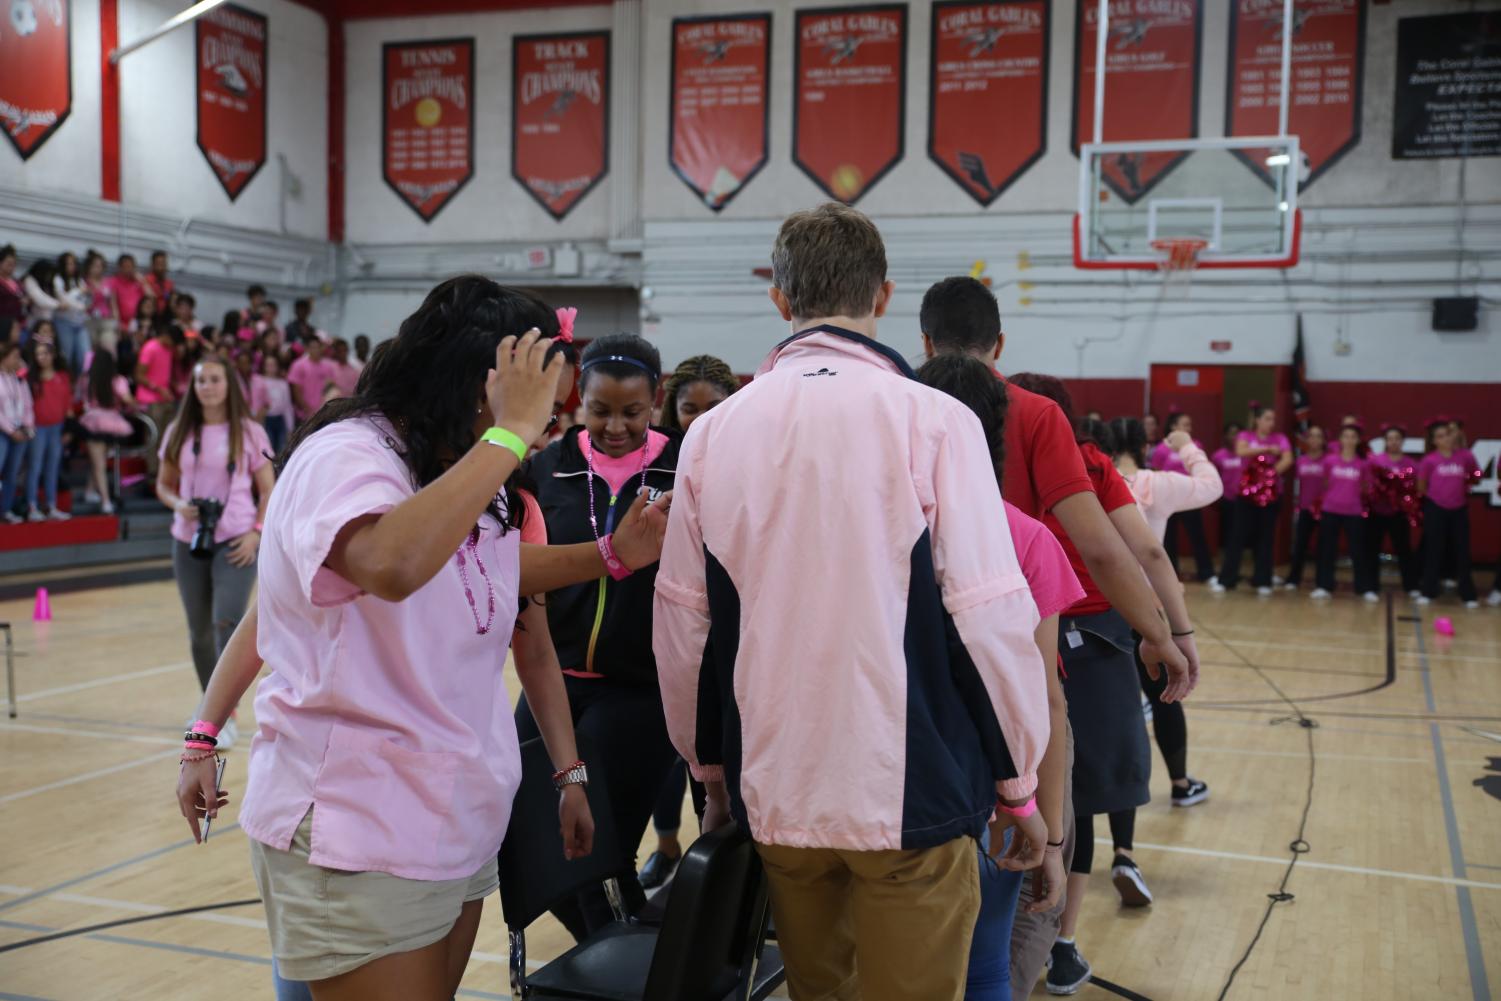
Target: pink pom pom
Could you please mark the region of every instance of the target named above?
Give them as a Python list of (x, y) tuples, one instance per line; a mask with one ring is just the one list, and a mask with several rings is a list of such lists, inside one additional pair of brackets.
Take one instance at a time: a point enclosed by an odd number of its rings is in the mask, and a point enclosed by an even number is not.
[(559, 332), (557, 340), (567, 343), (572, 343), (574, 339), (574, 325), (578, 310), (574, 307), (560, 307), (555, 310), (559, 326)]

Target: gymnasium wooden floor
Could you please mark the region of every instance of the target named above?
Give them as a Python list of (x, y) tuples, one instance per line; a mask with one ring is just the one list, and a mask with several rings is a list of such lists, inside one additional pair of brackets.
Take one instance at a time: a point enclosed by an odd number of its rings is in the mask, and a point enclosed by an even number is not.
[[(1311, 744), (1314, 765), (1302, 854), (1285, 887), (1296, 899), (1276, 905), (1227, 996), (1238, 999), (1480, 999), (1501, 982), (1501, 611), (1466, 612), (1449, 600), (1421, 616), (1403, 599), (1392, 610), (1389, 660), (1388, 608), (1342, 598), (1322, 607), (1296, 596), (1210, 595), (1195, 586), (1191, 595), (1206, 672), (1190, 711), (1190, 769), (1213, 787), (1208, 804), (1171, 810), (1159, 759), (1153, 801), (1138, 818), (1138, 856), (1158, 902), (1145, 911), (1122, 912), (1108, 881), (1108, 856), (1102, 846), (1079, 934), (1080, 948), (1119, 995), (1155, 1000), (1216, 998), (1256, 933), (1285, 874), (1309, 796)], [(0, 947), (52, 932), (257, 895), (232, 806), (205, 847), (194, 846), (172, 800), (181, 725), (198, 697), (174, 585), (169, 581), (53, 596), (54, 622), (34, 627), (29, 600), (0, 603), (0, 619), (15, 623), (21, 717), (0, 723)], [(259, 906), (242, 906), (192, 916), (164, 918), (0, 953), (0, 999), (269, 999), (269, 950)], [(461, 997), (506, 996), (504, 930), (492, 899)], [(538, 925), (529, 937), (534, 960), (561, 952), (566, 939), (556, 925)], [(232, 753), (226, 783), (234, 797), (243, 789), (245, 742)], [(1433, 614), (1452, 615), (1458, 632), (1451, 641), (1433, 634)], [(1110, 988), (1096, 984), (1082, 989), (1080, 999), (1107, 999)]]

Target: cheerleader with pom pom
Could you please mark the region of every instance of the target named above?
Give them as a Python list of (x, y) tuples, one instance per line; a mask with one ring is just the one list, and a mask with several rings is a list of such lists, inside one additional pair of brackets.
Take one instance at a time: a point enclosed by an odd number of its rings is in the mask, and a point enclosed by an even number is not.
[(1372, 455), (1373, 489), (1368, 527), (1369, 561), (1379, 580), (1379, 562), (1385, 539), (1389, 539), (1399, 568), (1402, 589), (1414, 598), (1419, 597), (1420, 567), (1411, 543), (1411, 532), (1421, 524), (1421, 499), (1417, 491), (1417, 462), (1403, 451), (1408, 430), (1403, 426), (1389, 423), (1382, 426), (1383, 451)]
[(1239, 582), (1242, 551), (1250, 544), (1254, 554), (1253, 584), (1261, 597), (1272, 594), (1273, 547), (1282, 487), (1282, 477), (1293, 464), (1293, 452), (1289, 439), (1277, 429), (1275, 408), (1252, 404), (1253, 427), (1236, 437), (1236, 454), (1245, 461), (1239, 494), (1218, 580), (1211, 582), (1210, 589), (1219, 594), (1234, 589)]

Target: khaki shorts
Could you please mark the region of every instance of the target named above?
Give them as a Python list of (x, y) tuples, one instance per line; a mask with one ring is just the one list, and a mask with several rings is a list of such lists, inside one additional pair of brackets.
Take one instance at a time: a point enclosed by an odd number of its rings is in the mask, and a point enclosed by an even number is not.
[(320, 867), (308, 863), (313, 815), (311, 808), (297, 829), (289, 851), (282, 851), (250, 839), (252, 868), (263, 898), (272, 948), (281, 976), (289, 980), (316, 981), (344, 974), (383, 956), (424, 948), (448, 935), (465, 903), (493, 894), (498, 885), (497, 861), (492, 856), (472, 877), (445, 881), (412, 880), (380, 872), (351, 872)]

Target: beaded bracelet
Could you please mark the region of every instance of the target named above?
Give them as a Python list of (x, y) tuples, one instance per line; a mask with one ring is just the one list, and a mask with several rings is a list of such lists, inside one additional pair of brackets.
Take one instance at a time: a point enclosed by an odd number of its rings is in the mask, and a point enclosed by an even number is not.
[(180, 759), (180, 765), (196, 762), (209, 759), (216, 757), (215, 749), (210, 749), (198, 751), (190, 751), (186, 749)]

